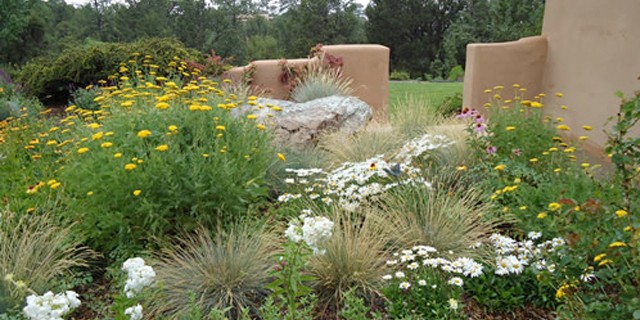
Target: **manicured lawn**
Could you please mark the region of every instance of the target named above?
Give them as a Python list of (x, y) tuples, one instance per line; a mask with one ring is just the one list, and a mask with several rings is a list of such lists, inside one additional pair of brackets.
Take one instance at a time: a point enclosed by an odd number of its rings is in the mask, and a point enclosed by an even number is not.
[(462, 92), (463, 88), (463, 82), (433, 83), (435, 82), (394, 82), (389, 83), (389, 103), (391, 107), (395, 106), (398, 102), (403, 100), (410, 96), (420, 99), (425, 99), (430, 101), (433, 107), (438, 107), (445, 98)]

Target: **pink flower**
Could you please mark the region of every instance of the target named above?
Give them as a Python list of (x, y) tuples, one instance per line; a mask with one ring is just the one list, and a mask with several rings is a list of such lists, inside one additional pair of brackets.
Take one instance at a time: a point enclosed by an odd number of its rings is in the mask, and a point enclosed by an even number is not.
[(486, 149), (487, 154), (492, 155), (496, 153), (497, 151), (497, 147), (493, 146), (491, 146)]
[(486, 131), (486, 124), (484, 123), (476, 123), (474, 126), (474, 131), (478, 133), (482, 133)]

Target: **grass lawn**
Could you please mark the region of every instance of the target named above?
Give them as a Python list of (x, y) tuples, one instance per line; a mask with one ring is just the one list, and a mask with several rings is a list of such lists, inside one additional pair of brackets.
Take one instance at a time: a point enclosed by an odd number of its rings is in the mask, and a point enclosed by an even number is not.
[(436, 83), (432, 82), (398, 82), (394, 81), (389, 83), (389, 102), (390, 108), (394, 108), (399, 102), (410, 96), (417, 99), (422, 99), (429, 100), (432, 107), (438, 107), (446, 97), (454, 95), (463, 91), (463, 82), (457, 82)]

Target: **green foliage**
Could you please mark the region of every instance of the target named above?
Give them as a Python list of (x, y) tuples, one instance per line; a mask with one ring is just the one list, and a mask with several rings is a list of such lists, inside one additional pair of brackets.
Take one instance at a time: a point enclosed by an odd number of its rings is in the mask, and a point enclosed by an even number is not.
[(448, 80), (451, 81), (458, 81), (463, 80), (464, 76), (464, 71), (462, 67), (463, 66), (458, 65), (454, 67), (449, 71)]
[(29, 98), (25, 96), (20, 88), (11, 83), (6, 83), (0, 78), (0, 122), (9, 118), (17, 118), (23, 116), (35, 116), (41, 109), (41, 105), (34, 99)]
[(438, 108), (439, 113), (444, 115), (449, 116), (453, 115), (461, 111), (463, 107), (463, 98), (461, 93), (455, 93), (455, 94), (444, 98), (443, 102)]
[(389, 80), (404, 81), (410, 80), (410, 75), (408, 72), (404, 71), (397, 71), (395, 70), (391, 72), (389, 76)]
[(80, 109), (91, 110), (95, 111), (100, 109), (100, 105), (93, 100), (99, 95), (99, 89), (93, 86), (89, 86), (86, 88), (79, 88), (71, 93), (72, 100), (70, 104), (75, 106)]
[[(70, 88), (79, 87), (85, 87), (92, 84), (97, 84), (98, 80), (107, 79), (118, 67), (121, 62), (135, 59), (139, 65), (147, 67), (151, 64), (157, 64), (163, 71), (174, 57), (195, 61), (200, 60), (200, 54), (192, 50), (185, 48), (183, 44), (176, 40), (170, 39), (148, 39), (130, 43), (91, 43), (67, 49), (57, 56), (40, 57), (31, 61), (22, 67), (16, 76), (16, 81), (21, 82), (31, 94), (48, 103), (64, 103), (68, 100)], [(133, 56), (134, 52), (140, 54), (137, 58)], [(145, 55), (150, 55), (153, 59), (146, 59)], [(144, 63), (145, 59), (150, 61)]]
[(165, 250), (154, 265), (158, 279), (162, 284), (162, 288), (150, 303), (150, 312), (156, 316), (165, 316), (172, 319), (180, 319), (193, 312), (194, 308), (203, 314), (209, 314), (215, 310), (223, 310), (226, 315), (231, 317), (238, 316), (244, 308), (255, 314), (260, 303), (268, 294), (267, 286), (271, 267), (271, 256), (276, 244), (273, 233), (263, 228), (243, 226), (238, 226), (226, 231), (219, 229), (215, 232), (202, 229), (191, 235), (186, 236)]
[(264, 36), (258, 35), (247, 38), (246, 43), (246, 49), (245, 57), (247, 61), (261, 60), (268, 59), (276, 59), (281, 58), (283, 54), (283, 50), (278, 44), (277, 39), (272, 36)]

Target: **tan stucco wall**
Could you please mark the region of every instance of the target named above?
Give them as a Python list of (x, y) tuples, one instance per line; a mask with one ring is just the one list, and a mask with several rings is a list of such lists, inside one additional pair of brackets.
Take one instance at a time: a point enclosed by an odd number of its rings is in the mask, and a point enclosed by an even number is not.
[[(545, 99), (546, 111), (550, 114), (563, 117), (571, 128), (569, 136), (589, 135), (590, 139), (586, 144), (587, 150), (600, 153), (607, 139), (603, 131), (608, 118), (616, 114), (620, 100), (613, 94), (619, 90), (630, 96), (640, 88), (640, 83), (637, 79), (640, 73), (640, 0), (547, 0), (545, 10), (542, 39), (546, 39), (547, 45), (534, 45), (532, 37), (513, 42), (498, 44), (472, 44), (468, 46), (463, 105), (480, 109), (488, 97), (482, 90), (498, 85), (509, 85), (517, 82), (529, 88), (529, 97), (541, 92), (548, 93)], [(588, 133), (580, 128), (587, 123), (595, 129)], [(554, 92), (563, 92), (564, 98), (556, 98)], [(568, 105), (568, 111), (560, 111), (559, 105)], [(546, 52), (544, 63), (539, 64), (543, 56), (542, 47)], [(639, 127), (632, 134), (640, 134)]]
[[(548, 0), (546, 4), (542, 34), (548, 38), (549, 46), (543, 81), (543, 90), (550, 93), (563, 92), (565, 97), (558, 99), (552, 96), (547, 100), (547, 105), (566, 104), (570, 108), (563, 114), (574, 135), (580, 135), (586, 133), (579, 128), (585, 124), (593, 125), (594, 129), (590, 134), (592, 148), (600, 148), (606, 140), (603, 130), (608, 117), (615, 115), (620, 101), (613, 94), (619, 90), (630, 96), (635, 91), (640, 89), (640, 83), (637, 79), (640, 73), (640, 0)], [(560, 115), (556, 110), (550, 113)], [(634, 134), (640, 134), (640, 130), (636, 130)]]
[[(463, 96), (463, 106), (483, 110), (482, 106), (488, 101), (488, 95), (484, 93), (484, 89), (490, 89), (498, 85), (509, 87), (516, 83), (527, 89), (525, 97), (534, 96), (541, 92), (544, 66), (546, 61), (547, 49), (547, 40), (544, 36), (523, 38), (517, 41), (499, 43), (471, 44), (467, 45), (466, 67)], [(505, 100), (513, 97), (505, 96)]]
[[(344, 62), (343, 74), (353, 80), (351, 86), (354, 91), (354, 96), (368, 103), (373, 109), (373, 121), (378, 124), (386, 124), (388, 120), (388, 93), (389, 48), (379, 45), (329, 45), (323, 46), (323, 51), (338, 57), (342, 57)], [(279, 60), (261, 60), (254, 62), (256, 68), (253, 78), (253, 84), (263, 88), (269, 89), (272, 97), (278, 99), (285, 99), (288, 94), (283, 84), (279, 82), (278, 76), (281, 72), (281, 68), (278, 64)], [(234, 79), (241, 79), (244, 67), (231, 69), (225, 76)], [(306, 63), (309, 59), (286, 60), (290, 63)]]

